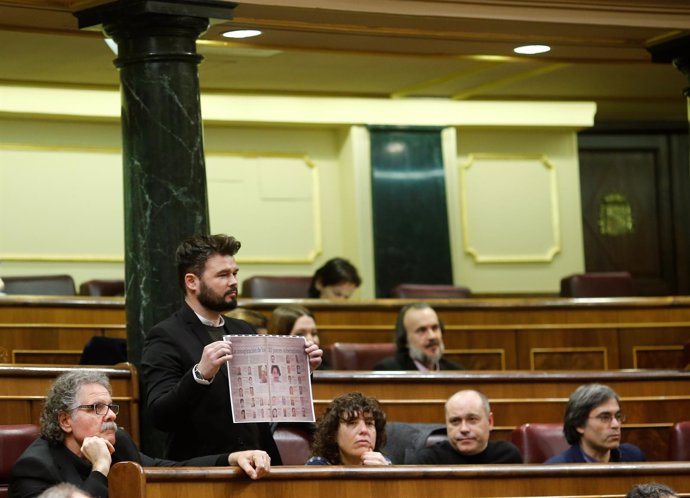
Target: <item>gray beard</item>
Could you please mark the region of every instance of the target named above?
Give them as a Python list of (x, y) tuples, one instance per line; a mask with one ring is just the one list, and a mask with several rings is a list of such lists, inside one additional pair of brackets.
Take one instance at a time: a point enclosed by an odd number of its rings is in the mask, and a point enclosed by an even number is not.
[(445, 349), (444, 344), (440, 343), (438, 353), (434, 355), (427, 355), (424, 351), (417, 348), (413, 346), (408, 344), (409, 354), (412, 359), (417, 361), (428, 367), (438, 364), (444, 353)]

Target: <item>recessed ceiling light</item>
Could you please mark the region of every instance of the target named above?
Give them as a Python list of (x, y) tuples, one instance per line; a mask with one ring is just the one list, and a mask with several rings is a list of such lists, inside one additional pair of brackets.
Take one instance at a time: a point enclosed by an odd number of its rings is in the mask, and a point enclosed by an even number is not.
[(235, 30), (224, 32), (221, 36), (228, 38), (233, 38), (237, 39), (254, 37), (262, 34), (261, 30), (244, 29), (240, 30)]
[(531, 55), (545, 53), (550, 51), (551, 47), (547, 45), (527, 45), (523, 46), (520, 46), (513, 49), (515, 53), (522, 54)]

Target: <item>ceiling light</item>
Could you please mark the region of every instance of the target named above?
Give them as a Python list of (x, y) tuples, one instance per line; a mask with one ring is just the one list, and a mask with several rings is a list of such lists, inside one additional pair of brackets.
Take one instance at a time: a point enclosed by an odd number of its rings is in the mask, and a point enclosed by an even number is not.
[(551, 47), (547, 45), (526, 45), (524, 46), (520, 46), (513, 49), (514, 52), (520, 54), (532, 55), (537, 54), (545, 53), (550, 51)]
[(261, 30), (245, 29), (240, 30), (235, 30), (229, 31), (222, 33), (222, 36), (228, 38), (233, 38), (237, 39), (254, 37), (262, 34)]

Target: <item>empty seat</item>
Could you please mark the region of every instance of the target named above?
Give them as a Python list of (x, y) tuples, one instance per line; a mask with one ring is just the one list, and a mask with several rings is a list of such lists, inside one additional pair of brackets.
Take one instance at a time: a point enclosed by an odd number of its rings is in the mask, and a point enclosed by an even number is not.
[(375, 364), (386, 357), (394, 355), (396, 351), (395, 343), (351, 343), (337, 342), (332, 345), (331, 358), (332, 368), (335, 370), (372, 370)]
[(253, 276), (243, 281), (241, 297), (260, 299), (285, 298), (307, 298), (312, 276)]
[(470, 297), (471, 293), (470, 288), (460, 286), (429, 284), (422, 284), (404, 283), (398, 285), (392, 289), (391, 294), (392, 298), (409, 298), (414, 299), (419, 298), (423, 299), (432, 298), (465, 298)]
[(72, 296), (76, 295), (75, 284), (73, 278), (69, 275), (39, 275), (37, 276), (19, 276), (1, 277), (5, 284), (5, 288), (4, 292), (9, 295), (53, 295)]
[(311, 452), (311, 435), (307, 429), (294, 424), (290, 425), (278, 425), (273, 434), (273, 436), (279, 451), (283, 465), (303, 465), (309, 457)]
[(560, 297), (612, 297), (635, 296), (633, 277), (629, 272), (591, 272), (593, 273), (575, 274), (562, 278), (560, 284), (561, 288), (560, 293)]
[(124, 296), (125, 292), (125, 287), (124, 280), (118, 279), (109, 280), (93, 279), (84, 282), (79, 286), (79, 295), (96, 296)]
[(386, 423), (387, 442), (382, 452), (395, 464), (405, 464), (406, 454), (408, 459), (414, 456), (414, 454), (425, 447), (430, 445), (440, 434), (441, 440), (446, 439), (445, 432), (445, 425), (426, 423), (394, 422)]
[(0, 498), (6, 498), (8, 495), (8, 487), (12, 468), (19, 457), (32, 442), (39, 437), (40, 431), (38, 426), (31, 424), (20, 424), (18, 425), (0, 425)]
[(569, 448), (569, 445), (563, 433), (563, 425), (560, 423), (527, 423), (515, 428), (512, 433), (511, 440), (518, 448), (523, 458), (523, 463), (542, 463), (549, 458), (558, 454)]
[(125, 338), (117, 338), (97, 336), (93, 336), (86, 344), (83, 350), (80, 360), (80, 364), (85, 365), (114, 365), (120, 363), (127, 362), (127, 343)]
[(675, 461), (690, 461), (690, 421), (682, 421), (674, 424), (671, 429), (668, 452), (668, 460)]

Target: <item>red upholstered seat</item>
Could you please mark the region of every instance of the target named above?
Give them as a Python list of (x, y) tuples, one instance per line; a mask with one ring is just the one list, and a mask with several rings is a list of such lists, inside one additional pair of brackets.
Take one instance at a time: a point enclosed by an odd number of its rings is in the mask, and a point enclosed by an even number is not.
[(253, 276), (243, 281), (241, 297), (260, 299), (285, 298), (307, 298), (312, 276)]
[(1, 277), (5, 285), (4, 292), (9, 295), (60, 295), (71, 296), (76, 295), (75, 284), (73, 278), (69, 275), (38, 275), (34, 276), (15, 276)]
[(125, 287), (124, 280), (106, 280), (94, 279), (83, 282), (79, 288), (79, 295), (98, 296), (124, 296), (125, 292)]
[(274, 432), (273, 436), (279, 451), (283, 465), (302, 465), (306, 462), (310, 455), (311, 451), (310, 447), (311, 443), (311, 437), (308, 431), (304, 428), (296, 426), (278, 426)]
[(690, 421), (682, 421), (674, 424), (671, 429), (669, 444), (669, 450), (668, 459), (672, 461), (690, 461)]
[(0, 498), (4, 498), (8, 497), (8, 486), (12, 468), (17, 459), (34, 440), (39, 437), (40, 433), (38, 426), (31, 424), (21, 424), (19, 425), (0, 425)]
[(594, 272), (592, 273), (576, 274), (565, 277), (561, 280), (561, 289), (560, 293), (561, 297), (610, 297), (635, 296), (633, 277), (629, 272)]
[(429, 284), (422, 284), (404, 283), (398, 285), (392, 289), (391, 294), (392, 298), (409, 298), (414, 299), (419, 298), (423, 299), (430, 298), (463, 298), (470, 297), (471, 293), (469, 288), (460, 286)]
[(337, 342), (332, 345), (331, 358), (332, 366), (334, 370), (372, 370), (375, 364), (384, 358), (395, 354), (396, 348), (395, 343), (351, 343)]
[(542, 463), (549, 458), (558, 454), (567, 449), (569, 445), (563, 433), (563, 425), (560, 423), (527, 423), (518, 427), (513, 430), (511, 440), (518, 448), (523, 458), (523, 463)]

